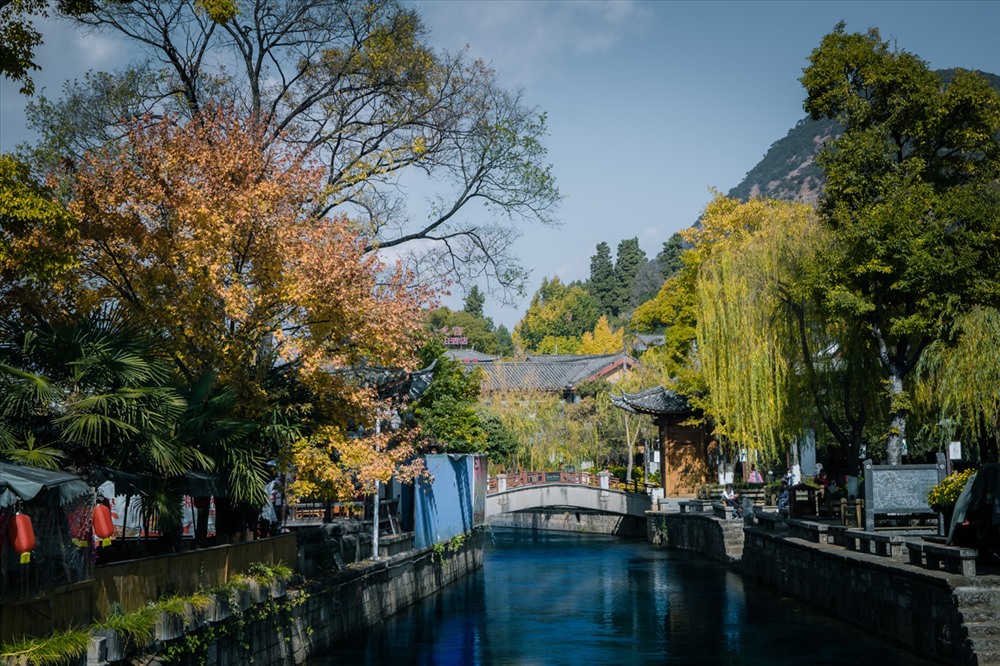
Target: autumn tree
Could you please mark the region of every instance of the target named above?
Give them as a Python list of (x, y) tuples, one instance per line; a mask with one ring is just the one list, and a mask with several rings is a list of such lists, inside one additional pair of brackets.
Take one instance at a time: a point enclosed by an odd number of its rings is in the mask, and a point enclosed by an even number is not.
[(112, 303), (123, 309), (139, 326), (160, 336), (173, 364), (189, 383), (210, 372), (237, 391), (240, 416), (269, 429), (268, 415), (274, 407), (273, 376), (285, 374), (303, 385), (297, 410), (313, 425), (290, 436), (298, 444), (285, 460), (305, 464), (327, 461), (314, 478), (360, 476), (362, 484), (383, 481), (412, 448), (406, 443), (390, 453), (391, 435), (358, 443), (348, 433), (370, 425), (384, 403), (356, 370), (372, 365), (412, 369), (428, 293), (412, 286), (412, 276), (399, 266), (385, 265), (368, 252), (355, 224), (342, 217), (320, 218), (313, 214), (325, 170), (301, 158), (294, 146), (266, 140), (267, 130), (228, 110), (207, 108), (194, 122), (173, 118), (135, 123), (123, 141), (86, 156), (73, 174), (69, 210), (76, 222), (70, 247), (74, 268), (50, 279), (41, 304), (52, 314), (70, 307), (83, 314)]
[(998, 178), (1000, 167), (1000, 96), (979, 76), (961, 70), (945, 85), (918, 56), (891, 48), (873, 28), (865, 34), (847, 34), (842, 22), (814, 50), (801, 80), (808, 94), (804, 106), (813, 118), (836, 118), (844, 128), (843, 135), (829, 143), (818, 158), (828, 181), (821, 203), (823, 218), (837, 239), (825, 257), (825, 278), (817, 290), (830, 314), (871, 335), (887, 387), (890, 406), (886, 442), (889, 463), (899, 464), (911, 405), (910, 373), (933, 340), (950, 335), (957, 317), (977, 304), (996, 304), (1000, 297), (1000, 246), (996, 242), (1000, 229)]
[[(112, 31), (142, 48), (148, 60), (133, 63), (117, 74), (98, 73), (68, 86), (63, 101), (40, 100), (31, 116), (43, 138), (37, 155), (59, 163), (120, 137), (129, 127), (121, 119), (172, 114), (192, 119), (215, 105), (229, 107), (259, 128), (258, 148), (266, 153), (276, 141), (320, 170), (311, 213), (321, 218), (335, 210), (359, 222), (355, 229), (366, 252), (397, 247), (424, 280), (484, 276), (500, 290), (520, 290), (526, 274), (509, 251), (520, 221), (551, 223), (559, 195), (545, 158), (545, 116), (525, 103), (521, 93), (503, 88), (492, 69), (461, 54), (436, 53), (426, 42), (425, 29), (416, 10), (394, 1), (260, 0), (209, 2), (190, 0), (166, 4), (146, 1), (101, 3), (76, 19), (85, 26)], [(426, 183), (432, 192), (420, 209), (409, 211), (399, 183)], [(482, 203), (488, 212), (469, 215), (470, 204)]]
[(623, 328), (612, 330), (606, 315), (601, 315), (592, 331), (584, 332), (578, 350), (579, 354), (609, 354), (623, 351)]

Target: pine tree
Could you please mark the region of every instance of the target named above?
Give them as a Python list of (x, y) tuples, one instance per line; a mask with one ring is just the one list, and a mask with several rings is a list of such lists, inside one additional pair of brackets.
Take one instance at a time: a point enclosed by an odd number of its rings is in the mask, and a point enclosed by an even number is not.
[(485, 303), (485, 296), (479, 289), (477, 285), (473, 285), (465, 297), (463, 311), (478, 317), (483, 317), (483, 307)]
[(684, 263), (680, 258), (684, 250), (682, 237), (680, 232), (675, 232), (667, 241), (663, 243), (663, 248), (656, 258), (660, 265), (664, 279), (668, 279), (679, 273)]
[(638, 237), (620, 241), (617, 250), (617, 255), (614, 269), (615, 279), (615, 285), (612, 314), (616, 316), (624, 316), (630, 313), (631, 305), (632, 288), (639, 270), (646, 262), (646, 254), (639, 246)]
[(614, 306), (615, 282), (615, 270), (612, 260), (609, 245), (602, 241), (597, 247), (597, 253), (591, 257), (590, 274), (590, 279), (587, 285), (587, 290), (598, 300), (602, 314), (611, 314)]

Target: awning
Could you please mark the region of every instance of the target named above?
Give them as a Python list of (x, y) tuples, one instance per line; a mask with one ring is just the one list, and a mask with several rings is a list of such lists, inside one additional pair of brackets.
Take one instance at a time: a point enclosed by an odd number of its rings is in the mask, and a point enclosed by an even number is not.
[(191, 497), (225, 497), (229, 495), (226, 483), (213, 474), (197, 471), (191, 471), (179, 476), (164, 478), (150, 475), (125, 472), (97, 466), (94, 471), (94, 478), (96, 482), (110, 481), (115, 484), (115, 493), (123, 495), (146, 495), (154, 492), (166, 483), (171, 488)]
[(0, 508), (14, 506), (18, 501), (29, 502), (41, 502), (50, 506), (62, 506), (91, 492), (87, 483), (75, 475), (66, 472), (49, 470), (8, 463), (0, 462)]

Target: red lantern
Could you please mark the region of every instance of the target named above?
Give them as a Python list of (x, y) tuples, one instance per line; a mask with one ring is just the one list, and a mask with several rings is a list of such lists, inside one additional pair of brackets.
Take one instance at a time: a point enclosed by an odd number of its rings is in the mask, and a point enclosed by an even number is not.
[(10, 541), (16, 552), (20, 553), (20, 564), (26, 564), (30, 562), (30, 555), (35, 546), (35, 538), (31, 521), (29, 516), (18, 512), (11, 521), (10, 528)]
[(103, 504), (98, 504), (93, 511), (93, 526), (94, 532), (97, 538), (102, 540), (102, 546), (108, 546), (111, 542), (111, 537), (114, 532), (114, 526), (112, 520), (112, 516), (109, 507)]

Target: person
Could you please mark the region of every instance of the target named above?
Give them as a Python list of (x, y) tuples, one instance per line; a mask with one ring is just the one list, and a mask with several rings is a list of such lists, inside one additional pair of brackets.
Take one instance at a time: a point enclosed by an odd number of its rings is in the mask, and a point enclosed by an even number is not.
[(732, 508), (732, 517), (738, 518), (740, 514), (740, 507), (738, 499), (738, 496), (733, 489), (731, 484), (727, 484), (722, 493), (722, 499), (724, 504)]
[(758, 484), (763, 483), (764, 480), (760, 472), (755, 465), (752, 464), (748, 479), (749, 483)]
[(815, 474), (813, 480), (814, 484), (818, 485), (821, 489), (825, 491), (829, 484), (829, 480), (826, 474), (825, 470), (821, 464), (817, 463)]
[(778, 495), (778, 499), (777, 504), (779, 509), (787, 508), (789, 501), (789, 485), (787, 480), (783, 479), (781, 483), (781, 490)]

